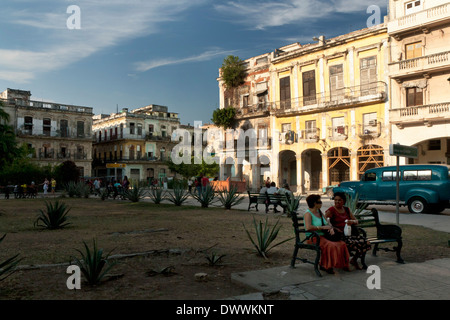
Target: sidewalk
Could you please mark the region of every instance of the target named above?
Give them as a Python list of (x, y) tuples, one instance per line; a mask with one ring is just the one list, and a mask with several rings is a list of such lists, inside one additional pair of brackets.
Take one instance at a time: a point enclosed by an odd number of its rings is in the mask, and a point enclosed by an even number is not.
[(349, 272), (336, 269), (336, 274), (332, 275), (322, 272), (322, 277), (318, 277), (315, 273), (312, 265), (298, 262), (294, 270), (288, 266), (232, 274), (232, 281), (254, 289), (256, 293), (229, 298), (228, 300), (264, 300), (264, 296), (269, 299), (272, 297), (277, 300), (450, 300), (450, 259), (441, 259), (433, 260), (422, 263), (411, 263), (399, 264), (391, 259), (368, 256), (366, 260), (368, 266), (375, 265), (380, 268), (380, 289), (369, 289), (367, 283), (373, 286), (375, 274), (372, 270), (369, 274), (363, 270), (356, 270)]

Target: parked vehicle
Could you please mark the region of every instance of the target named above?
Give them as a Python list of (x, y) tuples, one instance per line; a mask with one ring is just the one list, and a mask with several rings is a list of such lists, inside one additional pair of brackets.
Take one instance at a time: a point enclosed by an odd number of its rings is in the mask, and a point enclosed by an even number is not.
[[(405, 165), (399, 166), (399, 205), (403, 206), (407, 206), (411, 213), (439, 213), (450, 207), (450, 167), (444, 165), (424, 164), (419, 164), (415, 165)], [(388, 205), (396, 205), (396, 166), (383, 167), (370, 169), (365, 172), (360, 181), (348, 181), (340, 183), (338, 187), (333, 188), (333, 194), (339, 191), (352, 194), (352, 196), (358, 196), (360, 203)]]

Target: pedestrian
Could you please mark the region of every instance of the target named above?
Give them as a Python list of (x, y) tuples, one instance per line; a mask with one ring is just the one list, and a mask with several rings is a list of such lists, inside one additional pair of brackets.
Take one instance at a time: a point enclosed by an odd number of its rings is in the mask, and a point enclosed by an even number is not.
[(188, 188), (190, 194), (192, 190), (192, 185), (193, 183), (191, 179), (189, 177), (188, 182)]
[(46, 177), (44, 181), (41, 185), (43, 185), (43, 191), (44, 195), (42, 196), (46, 197), (48, 193), (49, 183), (48, 179)]
[(55, 193), (56, 187), (56, 180), (53, 178), (51, 178), (51, 192), (54, 196)]
[[(321, 209), (322, 203), (320, 195), (311, 194), (306, 199), (308, 208), (304, 215), (305, 228), (307, 237), (310, 237), (313, 231), (317, 233), (320, 237), (319, 243), (321, 251), (320, 269), (325, 271), (330, 274), (334, 274), (334, 268), (341, 268), (345, 271), (350, 271), (349, 266), (349, 253), (345, 241), (333, 241), (329, 240), (325, 237), (325, 233), (332, 235), (336, 232), (333, 227), (328, 224), (320, 209)], [(312, 240), (307, 240), (311, 243), (317, 240), (313, 236)]]
[(358, 221), (349, 208), (345, 206), (346, 198), (345, 193), (339, 192), (334, 193), (334, 205), (325, 211), (325, 216), (330, 219), (330, 222), (334, 229), (345, 242), (349, 251), (353, 256), (350, 262), (357, 270), (363, 269), (358, 264), (357, 260), (366, 254), (365, 253), (371, 249), (371, 244), (364, 236), (356, 234), (356, 229), (352, 229), (352, 234), (347, 236), (344, 233), (344, 229), (347, 221), (348, 225), (353, 226), (357, 226)]
[(130, 182), (129, 181), (127, 177), (128, 176), (124, 176), (124, 179), (122, 183), (123, 189), (125, 191), (129, 189)]

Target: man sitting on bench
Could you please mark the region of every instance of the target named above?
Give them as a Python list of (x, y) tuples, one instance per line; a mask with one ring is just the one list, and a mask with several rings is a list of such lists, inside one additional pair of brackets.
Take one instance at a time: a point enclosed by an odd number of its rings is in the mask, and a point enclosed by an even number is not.
[[(275, 182), (271, 182), (270, 186), (271, 187), (267, 189), (267, 194), (270, 195), (277, 195), (279, 190), (278, 189), (276, 186)], [(277, 206), (282, 204), (278, 202), (276, 203), (272, 203), (274, 206), (274, 213), (279, 212), (279, 210), (277, 210)]]

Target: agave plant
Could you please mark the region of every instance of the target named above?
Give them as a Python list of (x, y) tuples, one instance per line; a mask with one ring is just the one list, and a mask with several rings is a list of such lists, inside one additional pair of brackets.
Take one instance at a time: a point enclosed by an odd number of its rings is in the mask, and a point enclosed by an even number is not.
[(226, 209), (231, 209), (232, 207), (237, 205), (241, 203), (241, 202), (246, 198), (239, 193), (238, 194), (238, 190), (237, 186), (230, 186), (230, 190), (222, 190), (218, 192), (219, 197), (218, 197), (220, 201), (225, 208)]
[(57, 199), (54, 204), (50, 202), (45, 201), (46, 207), (46, 211), (39, 209), (39, 213), (38, 217), (34, 223), (34, 226), (43, 227), (43, 228), (52, 230), (55, 229), (60, 229), (70, 224), (70, 223), (66, 222), (67, 220), (67, 215), (70, 210), (64, 202), (59, 202)]
[(144, 188), (136, 184), (137, 185), (133, 185), (133, 187), (127, 190), (123, 193), (123, 197), (133, 202), (137, 202), (144, 197), (145, 197), (147, 192), (146, 192)]
[(193, 198), (200, 202), (201, 206), (201, 207), (206, 208), (216, 200), (216, 197), (215, 190), (212, 186), (208, 185), (199, 192), (201, 193), (196, 194), (192, 194)]
[(355, 216), (361, 215), (365, 214), (368, 210), (366, 210), (369, 204), (365, 203), (358, 203), (359, 201), (359, 195), (358, 193), (354, 194), (349, 193), (345, 193), (346, 197), (346, 202), (345, 204)]
[(175, 184), (173, 190), (173, 194), (169, 192), (168, 195), (167, 199), (173, 203), (177, 206), (181, 206), (184, 201), (186, 201), (189, 195), (189, 192), (184, 188), (183, 188), (181, 184)]
[(287, 196), (287, 194), (285, 194), (286, 198), (286, 202), (287, 204), (286, 208), (287, 216), (291, 218), (292, 214), (296, 214), (297, 211), (300, 205), (300, 202), (303, 197), (300, 195), (293, 195)]
[[(17, 254), (12, 257), (2, 262), (0, 262), (0, 281), (2, 281), (15, 272), (15, 268), (21, 259), (17, 259), (19, 255), (20, 254)], [(2, 242), (6, 235), (6, 234), (0, 238), (0, 242)]]
[(156, 188), (151, 188), (149, 192), (150, 199), (156, 204), (160, 204), (165, 198), (165, 191), (163, 188), (159, 187), (154, 187)]
[(279, 224), (279, 218), (276, 223), (273, 227), (269, 226), (267, 217), (264, 224), (260, 220), (258, 224), (253, 216), (254, 227), (256, 236), (256, 240), (254, 240), (250, 233), (244, 225), (244, 228), (249, 238), (256, 249), (258, 254), (266, 259), (268, 258), (268, 252), (275, 247), (284, 243), (292, 239), (293, 238), (289, 238), (284, 240), (273, 245), (272, 244), (276, 239), (281, 228)]
[(218, 264), (225, 255), (220, 255), (215, 252), (213, 252), (208, 256), (206, 256), (206, 260), (207, 259), (210, 266), (214, 266)]
[(100, 283), (100, 282), (111, 268), (118, 263), (115, 261), (109, 261), (108, 259), (112, 250), (105, 256), (103, 256), (103, 249), (98, 249), (96, 240), (94, 238), (93, 242), (93, 246), (92, 251), (88, 246), (85, 241), (83, 241), (85, 252), (83, 252), (80, 250), (76, 249), (81, 255), (81, 259), (74, 257), (75, 262), (80, 268), (87, 281), (91, 285), (95, 285)]

